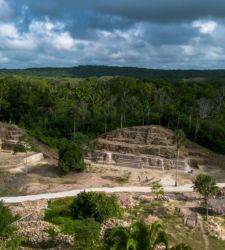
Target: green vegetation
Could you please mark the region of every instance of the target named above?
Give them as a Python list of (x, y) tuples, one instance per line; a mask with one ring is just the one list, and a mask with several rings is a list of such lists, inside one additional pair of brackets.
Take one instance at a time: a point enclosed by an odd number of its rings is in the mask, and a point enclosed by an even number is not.
[[(63, 198), (65, 199), (60, 199), (49, 203), (48, 209), (46, 210), (45, 219), (46, 220), (52, 223), (59, 225), (62, 231), (66, 234), (75, 235), (75, 249), (84, 250), (89, 250), (93, 249), (98, 250), (103, 249), (103, 243), (100, 237), (100, 232), (101, 224), (95, 220), (95, 218), (90, 215), (86, 218), (82, 218), (76, 219), (73, 215), (73, 211), (74, 198)], [(101, 200), (97, 200), (96, 204), (100, 205)], [(113, 216), (109, 211), (106, 216)], [(102, 198), (98, 194), (96, 192), (96, 197)], [(114, 199), (113, 195), (112, 197), (113, 201)], [(110, 202), (110, 199), (107, 200)], [(107, 211), (107, 208), (104, 210)], [(106, 204), (101, 204), (104, 205)]]
[(71, 205), (72, 216), (73, 214), (74, 218), (93, 218), (97, 221), (99, 222), (103, 222), (108, 219), (112, 217), (116, 217), (120, 215), (120, 211), (117, 199), (118, 198), (114, 195), (109, 196), (104, 193), (88, 192), (82, 192), (76, 197)]
[(11, 225), (14, 220), (14, 219), (10, 210), (4, 205), (2, 201), (0, 201), (0, 236), (6, 236), (12, 231), (12, 227)]
[(17, 219), (15, 218), (14, 218), (10, 210), (4, 205), (2, 201), (0, 201), (0, 248), (2, 249), (13, 250), (17, 250), (19, 247), (23, 239), (16, 233), (16, 228), (12, 223)]
[(108, 245), (110, 249), (121, 250), (119, 249), (144, 250), (153, 250), (157, 248), (157, 246), (163, 244), (168, 250), (168, 242), (167, 237), (165, 233), (162, 228), (162, 225), (158, 222), (153, 223), (150, 227), (144, 223), (142, 222), (137, 222), (133, 224), (132, 224), (130, 228), (126, 229), (121, 227), (112, 229), (107, 240), (108, 240)]
[(151, 189), (154, 195), (155, 195), (155, 199), (158, 200), (163, 200), (165, 195), (164, 189), (162, 185), (158, 182), (154, 182), (151, 187)]
[[(65, 77), (39, 77), (29, 74), (8, 75), (5, 73), (0, 75), (0, 120), (14, 122), (27, 129), (28, 133), (49, 146), (60, 148), (62, 140), (67, 140), (76, 144), (81, 149), (83, 156), (90, 150), (89, 141), (99, 134), (121, 127), (154, 124), (158, 124), (174, 130), (182, 129), (187, 137), (219, 153), (225, 153), (225, 140), (220, 140), (225, 137), (225, 82), (218, 79), (214, 81), (206, 80), (201, 82), (176, 80), (155, 79), (138, 79), (126, 77), (108, 77), (80, 79)], [(80, 152), (76, 149), (75, 161), (80, 169)], [(68, 171), (71, 165), (63, 162), (60, 167)]]
[(51, 146), (55, 147), (59, 146), (59, 139), (64, 138), (77, 141), (76, 134), (92, 136), (114, 129), (121, 126), (132, 126), (146, 124), (159, 124), (174, 129), (182, 129), (188, 138), (192, 139), (218, 152), (225, 153), (224, 137), (225, 131), (224, 82), (203, 82), (199, 83), (193, 82), (167, 82), (164, 80), (143, 80), (125, 77), (77, 79), (69, 78), (44, 78), (18, 75), (16, 76), (0, 76), (0, 120), (5, 121), (13, 121), (28, 129), (31, 135), (35, 136), (43, 142)]
[(68, 142), (60, 144), (59, 149), (59, 161), (58, 166), (61, 172), (63, 173), (67, 173), (71, 171), (81, 171), (85, 169), (85, 164), (84, 159), (83, 152), (80, 147), (76, 144), (72, 142)]
[(205, 205), (206, 211), (206, 220), (208, 217), (208, 198), (212, 196), (214, 196), (219, 193), (219, 188), (217, 187), (215, 179), (213, 177), (203, 174), (199, 174), (193, 182), (194, 186), (194, 187), (198, 193), (199, 192), (204, 198)]
[(18, 74), (28, 76), (63, 77), (73, 77), (84, 78), (96, 76), (96, 77), (107, 76), (124, 76), (140, 78), (149, 79), (160, 79), (173, 80), (184, 79), (185, 82), (193, 78), (193, 81), (201, 81), (205, 79), (215, 80), (213, 81), (224, 79), (225, 71), (223, 70), (168, 70), (152, 69), (132, 67), (101, 66), (87, 65), (85, 66), (80, 66), (68, 68), (65, 67), (61, 68), (48, 67), (44, 68), (32, 68), (21, 70), (8, 70), (4, 69), (0, 70), (0, 74)]
[(21, 152), (26, 152), (26, 147), (21, 143), (17, 143), (14, 147), (13, 149), (14, 153)]

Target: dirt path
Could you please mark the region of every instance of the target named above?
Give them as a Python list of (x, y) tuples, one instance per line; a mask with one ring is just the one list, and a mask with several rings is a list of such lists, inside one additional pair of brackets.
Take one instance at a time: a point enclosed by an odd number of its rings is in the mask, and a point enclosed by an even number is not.
[(199, 215), (199, 219), (200, 227), (202, 234), (205, 244), (205, 250), (209, 250), (209, 240), (207, 234), (205, 232), (203, 221), (203, 219), (201, 215)]
[[(26, 201), (31, 201), (43, 199), (54, 199), (59, 198), (76, 196), (78, 194), (83, 191), (88, 191), (86, 192), (93, 191), (97, 192), (116, 193), (124, 192), (131, 193), (151, 193), (151, 191), (150, 187), (138, 187), (132, 186), (128, 187), (124, 186), (120, 186), (111, 188), (107, 187), (94, 188), (80, 189), (76, 189), (68, 191), (52, 193), (39, 194), (35, 195), (20, 196), (14, 197), (0, 197), (0, 200), (3, 200), (3, 202), (10, 203), (18, 203)], [(191, 184), (185, 184), (187, 185), (177, 186), (178, 187), (172, 186), (165, 186), (164, 188), (165, 192), (175, 192), (179, 193), (188, 192), (193, 192), (193, 185)], [(225, 183), (218, 183), (217, 185), (220, 187), (225, 187)]]

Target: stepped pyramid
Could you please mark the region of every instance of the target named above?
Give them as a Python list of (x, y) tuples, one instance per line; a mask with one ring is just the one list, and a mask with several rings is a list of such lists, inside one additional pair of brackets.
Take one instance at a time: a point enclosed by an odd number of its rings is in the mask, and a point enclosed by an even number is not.
[(155, 126), (141, 126), (117, 129), (98, 137), (95, 142), (96, 148), (95, 152), (90, 156), (91, 160), (97, 163), (122, 166), (140, 168), (167, 169), (175, 168), (176, 166), (181, 170), (190, 170), (190, 162), (196, 161), (197, 164), (208, 164), (211, 160), (210, 153), (205, 149), (187, 140), (184, 146), (181, 148), (179, 160), (177, 160), (177, 153), (176, 146), (174, 142), (174, 132), (163, 127), (154, 125)]

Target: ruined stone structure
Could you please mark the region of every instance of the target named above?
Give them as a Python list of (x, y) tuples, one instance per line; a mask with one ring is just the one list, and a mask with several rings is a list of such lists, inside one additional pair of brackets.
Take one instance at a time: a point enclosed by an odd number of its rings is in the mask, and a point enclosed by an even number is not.
[(205, 164), (210, 160), (210, 156), (206, 149), (203, 150), (202, 147), (188, 141), (185, 144), (180, 150), (180, 155), (178, 160), (176, 146), (174, 142), (174, 132), (160, 126), (139, 126), (137, 127), (133, 127), (114, 130), (99, 137), (96, 141), (96, 151), (90, 156), (91, 160), (97, 163), (139, 168), (171, 169), (177, 167), (182, 170), (190, 170), (192, 166), (197, 166), (200, 164)]
[(0, 150), (13, 150), (14, 146), (18, 143), (23, 136), (24, 134), (22, 130), (20, 129), (15, 125), (10, 124), (6, 123), (0, 122)]
[[(13, 124), (6, 123), (0, 122), (0, 170), (8, 171), (14, 173), (23, 171), (26, 169), (27, 165), (36, 164), (36, 163), (41, 161), (44, 157), (42, 153), (38, 153), (30, 151), (31, 150), (31, 146), (23, 139), (25, 132), (17, 126)], [(26, 152), (21, 152), (13, 153), (16, 145), (20, 144), (19, 143), (25, 146), (26, 148)]]

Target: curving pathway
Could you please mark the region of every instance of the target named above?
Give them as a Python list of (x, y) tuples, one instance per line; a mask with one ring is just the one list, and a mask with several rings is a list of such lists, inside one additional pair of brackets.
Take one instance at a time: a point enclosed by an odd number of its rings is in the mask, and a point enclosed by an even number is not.
[[(76, 196), (78, 194), (83, 191), (88, 191), (86, 192), (93, 191), (97, 192), (116, 193), (124, 192), (133, 193), (150, 193), (151, 191), (150, 187), (126, 186), (119, 186), (117, 187), (107, 187), (91, 188), (79, 189), (75, 189), (68, 191), (58, 192), (52, 193), (48, 193), (32, 195), (21, 196), (11, 197), (0, 197), (0, 201), (1, 200), (6, 203), (20, 203), (26, 201), (32, 201), (44, 199), (48, 199), (47, 200), (59, 198)], [(172, 186), (164, 186), (165, 193), (166, 192), (176, 192), (180, 193), (185, 192), (193, 192), (193, 184), (185, 184), (187, 185), (176, 186), (178, 187)], [(225, 187), (225, 183), (217, 183), (217, 184), (220, 188)]]

